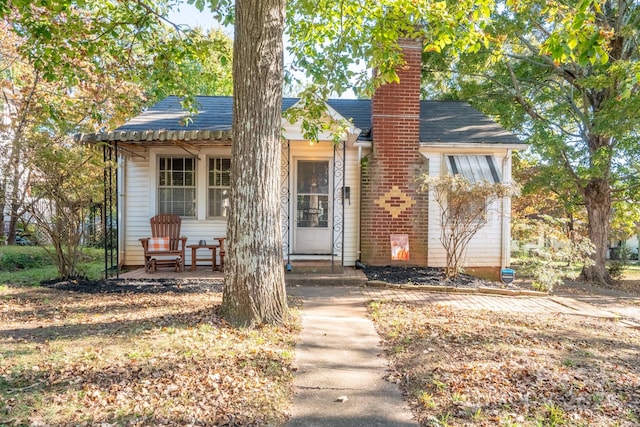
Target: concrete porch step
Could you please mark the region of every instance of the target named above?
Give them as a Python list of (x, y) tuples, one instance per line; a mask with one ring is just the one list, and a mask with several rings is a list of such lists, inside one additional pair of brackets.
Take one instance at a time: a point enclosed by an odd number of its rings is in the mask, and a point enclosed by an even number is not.
[(306, 285), (327, 286), (360, 286), (366, 284), (367, 279), (363, 271), (348, 267), (324, 265), (293, 265), (291, 271), (285, 271), (285, 281), (287, 286), (302, 286)]

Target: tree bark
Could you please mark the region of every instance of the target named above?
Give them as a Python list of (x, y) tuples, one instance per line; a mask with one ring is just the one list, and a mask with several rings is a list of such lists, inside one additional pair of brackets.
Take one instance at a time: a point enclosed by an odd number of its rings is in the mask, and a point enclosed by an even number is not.
[(234, 86), (230, 210), (227, 233), (228, 243), (225, 267), (225, 284), (222, 307), (223, 316), (232, 324), (241, 327), (251, 327), (263, 324), (282, 324), (288, 322), (288, 311), (284, 278), (281, 224), (281, 209), (279, 197), (282, 86), (283, 74), (283, 35), (286, 0), (236, 0), (236, 15), (233, 67)]
[(611, 211), (611, 193), (609, 183), (604, 179), (592, 179), (584, 189), (584, 198), (588, 219), (588, 229), (589, 237), (595, 247), (595, 251), (592, 257), (594, 264), (584, 268), (581, 275), (583, 280), (598, 284), (604, 284), (611, 283), (612, 279), (606, 267), (606, 252), (608, 245), (610, 213)]

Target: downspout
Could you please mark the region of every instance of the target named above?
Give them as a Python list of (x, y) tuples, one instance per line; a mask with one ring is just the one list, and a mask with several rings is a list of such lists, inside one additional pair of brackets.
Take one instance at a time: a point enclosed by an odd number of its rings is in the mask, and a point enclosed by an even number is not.
[(361, 261), (361, 225), (362, 203), (362, 147), (360, 144), (358, 147), (358, 155), (357, 159), (358, 165), (358, 190), (358, 211), (356, 217), (356, 261)]
[[(502, 198), (501, 229), (501, 269), (507, 268), (510, 264), (510, 223), (511, 209), (510, 196), (505, 196)], [(511, 184), (511, 167), (512, 149), (508, 149), (506, 155), (503, 160), (503, 173), (505, 178), (504, 183), (508, 185)]]

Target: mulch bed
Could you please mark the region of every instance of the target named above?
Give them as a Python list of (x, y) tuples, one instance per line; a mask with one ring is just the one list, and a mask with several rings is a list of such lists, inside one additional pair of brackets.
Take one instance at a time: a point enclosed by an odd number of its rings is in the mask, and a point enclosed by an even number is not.
[(530, 289), (530, 286), (514, 283), (508, 284), (480, 279), (469, 275), (463, 274), (458, 275), (455, 279), (447, 279), (444, 274), (444, 270), (440, 268), (422, 267), (375, 266), (365, 266), (363, 271), (369, 280), (377, 280), (392, 284), (406, 284), (422, 286), (450, 286), (458, 288), (470, 288), (487, 287), (505, 289)]
[(171, 293), (191, 293), (214, 292), (222, 292), (223, 288), (223, 281), (218, 279), (203, 280), (151, 279), (111, 279), (91, 280), (84, 278), (76, 278), (65, 280), (53, 280), (42, 282), (43, 286), (54, 289), (94, 294), (101, 293), (143, 293), (148, 294)]
[[(111, 279), (91, 280), (81, 277), (64, 280), (53, 280), (42, 282), (43, 286), (54, 289), (86, 293), (179, 293), (222, 292), (223, 286), (223, 279)], [(485, 287), (503, 289), (531, 289), (530, 284), (519, 281), (509, 284), (481, 279), (465, 274), (461, 274), (454, 279), (446, 279), (442, 268), (420, 267), (374, 266), (367, 266), (362, 269), (368, 280), (382, 281), (391, 284), (405, 284), (420, 286), (450, 286), (458, 288), (472, 288)]]

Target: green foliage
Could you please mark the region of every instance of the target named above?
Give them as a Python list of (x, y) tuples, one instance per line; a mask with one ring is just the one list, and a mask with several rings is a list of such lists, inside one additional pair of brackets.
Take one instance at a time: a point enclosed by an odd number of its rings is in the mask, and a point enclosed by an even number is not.
[(621, 201), (638, 204), (637, 166), (640, 153), (637, 130), (640, 125), (640, 93), (639, 89), (640, 53), (637, 48), (640, 38), (640, 5), (636, 2), (606, 2), (602, 0), (588, 0), (573, 2), (550, 2), (539, 0), (506, 2), (492, 12), (490, 24), (484, 28), (491, 41), (491, 46), (472, 55), (458, 55), (459, 61), (449, 61), (453, 48), (448, 47), (440, 53), (430, 52), (424, 55), (425, 76), (446, 78), (448, 83), (430, 84), (429, 89), (450, 90), (448, 97), (471, 100), (481, 111), (497, 118), (505, 127), (526, 137), (533, 149), (541, 170), (546, 169), (547, 192), (556, 192), (563, 199), (577, 207), (584, 205), (595, 224), (589, 224), (590, 237), (597, 249), (593, 256), (596, 263), (586, 270), (589, 279), (598, 280), (604, 277), (604, 258), (609, 237), (610, 220), (597, 213), (600, 209), (618, 215), (624, 210), (612, 208)]
[(48, 265), (52, 265), (51, 259), (43, 248), (37, 247), (5, 246), (0, 246), (0, 271), (7, 272), (12, 272), (40, 267)]
[(620, 280), (624, 274), (628, 266), (631, 253), (630, 248), (625, 245), (623, 245), (617, 248), (610, 248), (611, 251), (615, 250), (616, 252), (614, 257), (612, 253), (610, 257), (612, 259), (607, 265), (607, 269), (612, 278), (616, 280)]
[(537, 218), (529, 220), (527, 224), (528, 228), (527, 234), (537, 236), (544, 236), (546, 246), (532, 250), (530, 254), (522, 254), (518, 260), (524, 274), (533, 278), (533, 287), (544, 292), (552, 292), (555, 287), (560, 286), (565, 278), (575, 279), (578, 273), (570, 267), (577, 265), (590, 265), (594, 261), (590, 258), (595, 248), (588, 238), (576, 232), (566, 231), (567, 220), (548, 216), (541, 216)]
[[(446, 46), (453, 46), (457, 52), (476, 52), (488, 43), (484, 30), (494, 2), (490, 0), (464, 0), (453, 3), (445, 2), (390, 0), (348, 0), (337, 3), (332, 0), (293, 0), (288, 3), (287, 24), (286, 31), (290, 43), (289, 51), (293, 58), (292, 72), (304, 72), (304, 77), (311, 86), (320, 87), (325, 95), (332, 93), (341, 94), (352, 88), (359, 94), (366, 94), (379, 84), (398, 81), (396, 68), (405, 64), (398, 46), (398, 40), (404, 38), (423, 38), (426, 50), (439, 52)], [(376, 69), (374, 80), (370, 78), (370, 69)], [(290, 74), (290, 79), (295, 81), (297, 77)]]
[(1, 9), (0, 67), (5, 71), (1, 87), (2, 98), (10, 101), (8, 120), (0, 124), (0, 132), (9, 136), (6, 147), (2, 144), (2, 153), (11, 159), (1, 166), (0, 203), (5, 208), (4, 193), (8, 189), (7, 208), (13, 219), (29, 211), (52, 244), (52, 250), (61, 278), (76, 274), (81, 225), (93, 200), (102, 200), (102, 155), (76, 143), (72, 137), (76, 134), (112, 129), (139, 111), (143, 106), (169, 94), (184, 96), (184, 107), (195, 113), (194, 95), (231, 94), (231, 40), (219, 31), (204, 32), (167, 25), (166, 16), (170, 7), (177, 5), (172, 1), (105, 2), (94, 0), (84, 1), (58, 0), (35, 5), (31, 2), (14, 1), (10, 7)]
[(39, 203), (33, 205), (30, 210), (31, 215), (53, 246), (46, 247), (55, 261), (61, 279), (79, 274), (77, 268), (80, 259), (80, 243), (83, 236), (82, 225), (87, 217), (94, 200), (98, 200), (103, 193), (102, 179), (103, 166), (101, 153), (94, 147), (68, 144), (64, 139), (57, 143), (50, 141), (48, 146), (40, 148), (37, 156), (33, 156), (31, 165), (34, 178), (33, 190), (43, 196)]
[(339, 119), (331, 115), (324, 100), (318, 96), (314, 88), (308, 88), (300, 94), (300, 102), (287, 110), (284, 114), (286, 119), (291, 123), (301, 122), (301, 127), (303, 131), (303, 137), (314, 142), (318, 142), (322, 133), (327, 132), (331, 134), (333, 143), (337, 144), (341, 141), (346, 139), (347, 131), (353, 126), (351, 122), (344, 119)]
[[(55, 279), (59, 276), (58, 270), (49, 252), (42, 247), (31, 247), (1, 246), (0, 251), (0, 284), (21, 285), (37, 286), (43, 281)], [(84, 248), (81, 252), (77, 269), (79, 275), (92, 279), (98, 279), (102, 277), (104, 268), (104, 251)], [(18, 264), (22, 267), (17, 269)]]

